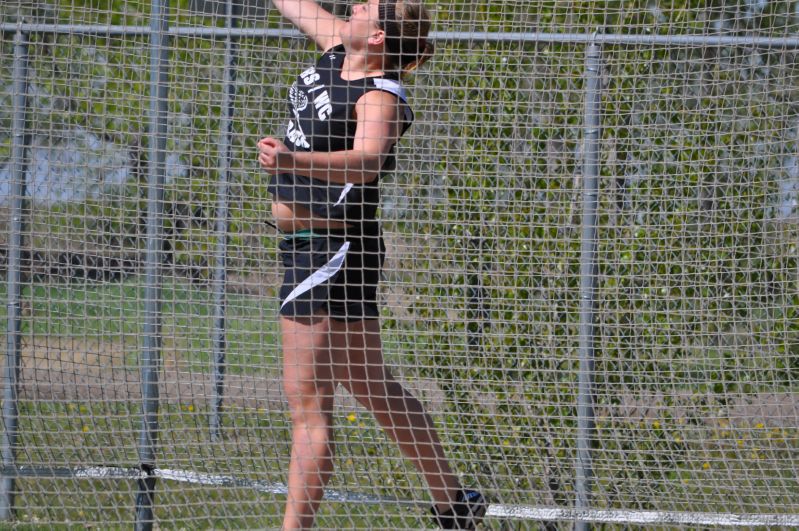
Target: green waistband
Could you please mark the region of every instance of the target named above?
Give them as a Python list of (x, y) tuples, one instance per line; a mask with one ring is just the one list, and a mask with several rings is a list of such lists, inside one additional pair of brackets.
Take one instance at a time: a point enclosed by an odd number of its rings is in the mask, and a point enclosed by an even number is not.
[(286, 239), (309, 239), (313, 237), (325, 236), (322, 234), (313, 232), (311, 229), (303, 229), (289, 234), (285, 234), (284, 237)]

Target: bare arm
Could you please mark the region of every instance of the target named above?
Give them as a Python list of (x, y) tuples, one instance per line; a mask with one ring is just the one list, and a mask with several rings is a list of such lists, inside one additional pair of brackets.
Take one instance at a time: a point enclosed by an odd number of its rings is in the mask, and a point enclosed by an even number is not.
[(344, 21), (324, 9), (313, 0), (272, 0), (274, 5), (283, 16), (297, 27), (300, 31), (313, 40), (322, 50), (326, 50), (340, 43), (339, 28)]
[(392, 147), (399, 139), (401, 128), (401, 106), (396, 96), (382, 91), (370, 91), (359, 99), (355, 109), (357, 120), (354, 142), (351, 150), (331, 152), (291, 152), (278, 140), (271, 138), (262, 139), (258, 144), (260, 152), (259, 161), (264, 168), (273, 173), (289, 172), (308, 176), (312, 178), (339, 184), (351, 183), (356, 184), (368, 183), (376, 179)]

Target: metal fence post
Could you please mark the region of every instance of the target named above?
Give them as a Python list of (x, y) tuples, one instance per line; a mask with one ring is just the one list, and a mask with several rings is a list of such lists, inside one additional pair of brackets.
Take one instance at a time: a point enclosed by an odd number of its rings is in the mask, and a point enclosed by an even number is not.
[[(597, 227), (599, 156), (601, 87), (600, 82), (600, 48), (593, 43), (588, 46), (586, 53), (586, 65), (583, 162), (583, 202), (580, 271), (579, 375), (578, 382), (577, 414), (578, 418), (576, 477), (575, 484), (575, 508), (578, 513), (590, 508), (592, 484), (592, 446), (595, 434), (594, 407), (594, 358), (595, 338), (594, 323), (596, 302), (595, 297), (597, 273)], [(583, 530), (589, 529), (587, 522), (577, 520), (574, 529)]]
[(20, 368), (21, 330), (21, 268), (22, 234), (24, 226), (24, 206), (26, 191), (26, 125), (28, 102), (28, 35), (18, 30), (14, 38), (13, 85), (12, 151), (10, 165), (11, 187), (11, 219), (8, 246), (7, 287), (8, 302), (7, 307), (7, 328), (6, 357), (3, 378), (3, 403), (2, 407), (3, 425), (1, 446), (2, 450), (3, 472), (0, 478), (0, 520), (11, 520), (14, 515), (14, 499), (16, 468), (16, 448), (18, 424), (18, 385)]
[(162, 5), (160, 0), (152, 0), (151, 9), (150, 60), (150, 108), (148, 188), (147, 243), (145, 274), (145, 316), (143, 346), (141, 357), (142, 421), (138, 451), (141, 470), (144, 476), (138, 482), (138, 491), (136, 499), (136, 530), (151, 530), (154, 522), (153, 511), (154, 491), (156, 479), (153, 474), (158, 433), (159, 391), (158, 387), (161, 356), (161, 286), (163, 243), (163, 205), (165, 174), (165, 158), (167, 127), (168, 63), (169, 59), (168, 40), (168, 0)]
[[(224, 88), (220, 129), (219, 170), (219, 179), (217, 190), (215, 263), (213, 277), (213, 296), (214, 316), (212, 333), (213, 337), (213, 400), (210, 419), (210, 434), (212, 442), (221, 438), (221, 412), (224, 395), (224, 382), (226, 366), (226, 287), (227, 249), (229, 218), (229, 182), (232, 134), (232, 121), (235, 110), (235, 86), (237, 55), (237, 41), (229, 32), (225, 39)], [(226, 10), (226, 29), (231, 30), (236, 27), (241, 5), (228, 0)]]

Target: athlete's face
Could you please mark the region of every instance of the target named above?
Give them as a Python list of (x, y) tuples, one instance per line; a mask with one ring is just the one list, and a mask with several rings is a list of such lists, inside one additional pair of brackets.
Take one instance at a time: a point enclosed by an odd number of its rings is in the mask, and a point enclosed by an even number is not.
[(366, 43), (371, 38), (375, 37), (382, 31), (379, 26), (379, 0), (369, 0), (365, 2), (354, 4), (351, 11), (351, 15), (349, 19), (342, 29), (341, 37), (344, 42), (351, 45), (360, 42)]

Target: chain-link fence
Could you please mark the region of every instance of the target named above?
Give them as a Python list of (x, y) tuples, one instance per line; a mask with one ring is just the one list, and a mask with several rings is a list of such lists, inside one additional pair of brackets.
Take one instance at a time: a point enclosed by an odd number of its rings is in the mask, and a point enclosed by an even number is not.
[[(396, 375), (424, 401), (464, 482), (484, 490), (491, 502), (485, 526), (496, 529), (592, 522), (613, 524), (799, 526), (799, 263), (799, 110), (797, 106), (799, 2), (620, 2), (517, 0), (489, 2), (434, 1), (436, 56), (406, 83), (418, 120), (399, 145), (397, 170), (380, 184), (387, 259), (381, 291), (384, 349)], [(318, 53), (266, 3), (55, 1), (1, 4), (0, 175), (7, 329), (4, 373), (1, 516), (41, 525), (278, 527), (284, 499), (291, 429), (281, 389), (276, 290), (280, 274), (264, 173), (256, 162), (255, 141), (285, 131), (288, 86)], [(337, 471), (319, 517), (318, 527), (395, 529), (427, 525), (425, 484), (366, 412), (341, 392), (335, 412)], [(344, 2), (326, 6), (344, 16)]]

